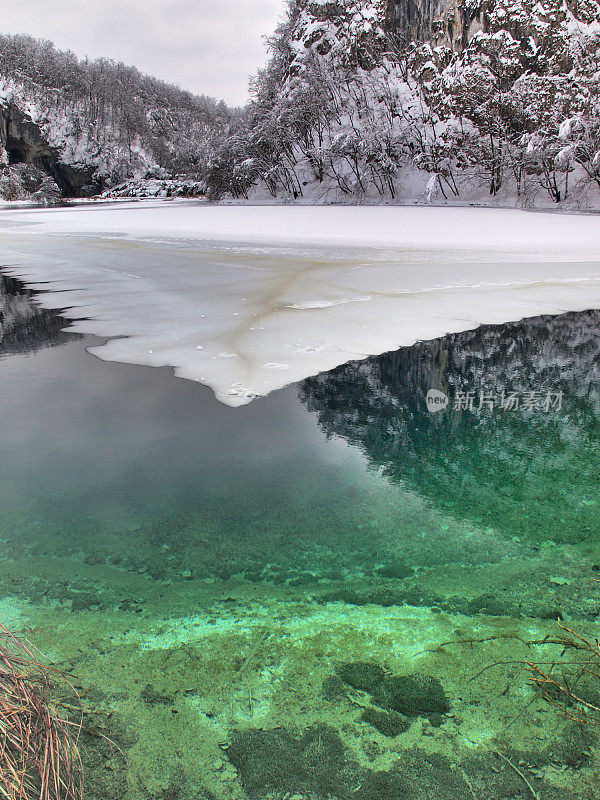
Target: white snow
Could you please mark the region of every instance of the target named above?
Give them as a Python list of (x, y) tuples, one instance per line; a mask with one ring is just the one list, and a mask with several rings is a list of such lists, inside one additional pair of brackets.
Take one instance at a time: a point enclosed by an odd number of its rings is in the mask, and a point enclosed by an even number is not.
[(236, 406), (336, 365), (486, 323), (499, 323), (534, 315), (600, 307), (600, 228), (597, 217), (467, 208), (209, 206), (201, 203), (150, 203), (109, 206), (0, 212), (0, 238), (4, 271), (44, 290), (38, 300), (48, 308), (66, 308), (74, 330), (112, 338), (91, 351), (101, 359), (173, 367), (177, 375), (209, 385), (222, 402)]

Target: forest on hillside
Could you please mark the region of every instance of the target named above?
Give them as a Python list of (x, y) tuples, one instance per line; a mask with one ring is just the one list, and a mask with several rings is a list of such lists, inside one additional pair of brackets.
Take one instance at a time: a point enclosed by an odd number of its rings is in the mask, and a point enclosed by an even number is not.
[(577, 201), (584, 204), (597, 195), (600, 184), (600, 5), (594, 0), (458, 0), (441, 11), (424, 40), (411, 40), (402, 24), (389, 27), (389, 2), (354, 0), (343, 2), (290, 1), (287, 16), (270, 41), (272, 60), (253, 82), (253, 99), (236, 129), (214, 158), (209, 180), (214, 196), (252, 197), (258, 193), (317, 201), (350, 198), (408, 199), (429, 202), (453, 200), (497, 200), (520, 205)]
[[(211, 198), (320, 202), (472, 202), (524, 206), (561, 204), (568, 207), (596, 207), (600, 198), (600, 6), (597, 0), (456, 0), (408, 7), (397, 0), (289, 0), (286, 16), (269, 41), (270, 63), (251, 80), (251, 100), (244, 109), (233, 109), (207, 96), (197, 96), (110, 60), (79, 60), (73, 53), (59, 51), (49, 42), (22, 36), (0, 36), (0, 118), (5, 107), (4, 136), (0, 124), (0, 194), (18, 199), (42, 184), (52, 159), (90, 171), (82, 193), (145, 194), (150, 184), (155, 195), (206, 194)], [(35, 122), (53, 151), (35, 159), (11, 154), (9, 140), (25, 119)], [(49, 173), (62, 190), (60, 169)]]
[[(71, 52), (58, 50), (51, 42), (26, 36), (0, 36), (0, 106), (11, 106), (38, 125), (48, 143), (65, 163), (89, 166), (94, 169), (97, 183), (109, 187), (140, 178), (174, 178), (202, 181), (206, 174), (207, 163), (225, 129), (237, 114), (224, 103), (207, 96), (198, 96), (153, 77), (142, 74), (136, 68), (106, 59), (81, 60)], [(0, 143), (5, 145), (12, 132), (5, 130), (3, 142), (0, 130)], [(10, 153), (4, 159), (6, 170), (9, 166)]]

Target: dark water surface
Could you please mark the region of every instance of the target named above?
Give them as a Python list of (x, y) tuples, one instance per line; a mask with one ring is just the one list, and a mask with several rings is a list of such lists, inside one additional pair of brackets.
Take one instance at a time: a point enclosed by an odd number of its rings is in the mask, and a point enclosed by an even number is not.
[[(235, 410), (222, 405), (201, 385), (175, 379), (169, 370), (99, 362), (84, 350), (97, 341), (62, 332), (62, 320), (37, 308), (23, 286), (5, 279), (0, 298), (3, 337), (0, 341), (0, 622), (28, 629), (45, 652), (75, 675), (91, 708), (110, 713), (109, 732), (128, 760), (91, 740), (86, 747), (89, 798), (282, 798), (427, 800), (540, 797), (544, 800), (598, 797), (596, 728), (579, 721), (581, 706), (570, 705), (567, 717), (538, 695), (528, 679), (525, 662), (541, 662), (585, 685), (589, 706), (600, 702), (600, 685), (562, 656), (563, 647), (539, 642), (560, 633), (559, 618), (586, 637), (599, 635), (600, 590), (593, 580), (600, 568), (600, 402), (598, 390), (600, 312), (576, 313), (484, 328), (341, 367)], [(432, 414), (425, 398), (431, 388), (449, 396), (447, 410)]]

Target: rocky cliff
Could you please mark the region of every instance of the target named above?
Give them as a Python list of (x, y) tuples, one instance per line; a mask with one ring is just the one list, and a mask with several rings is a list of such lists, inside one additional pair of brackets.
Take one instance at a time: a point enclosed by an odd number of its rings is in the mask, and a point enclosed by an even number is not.
[(4, 195), (9, 199), (20, 199), (23, 194), (31, 195), (35, 199), (63, 197), (79, 197), (97, 193), (101, 189), (102, 181), (94, 177), (95, 171), (94, 166), (79, 167), (63, 162), (59, 148), (51, 146), (43, 134), (41, 128), (23, 113), (14, 102), (8, 102), (0, 108), (0, 150), (4, 163)]
[(389, 0), (386, 10), (386, 28), (403, 42), (407, 43), (413, 41), (421, 42), (430, 38), (434, 29), (434, 24), (438, 19), (450, 0)]

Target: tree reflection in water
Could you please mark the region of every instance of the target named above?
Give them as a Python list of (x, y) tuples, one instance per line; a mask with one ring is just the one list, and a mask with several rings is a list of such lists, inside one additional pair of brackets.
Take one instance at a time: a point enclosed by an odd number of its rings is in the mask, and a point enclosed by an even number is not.
[[(319, 425), (328, 436), (339, 436), (361, 448), (368, 460), (394, 482), (400, 482), (454, 515), (495, 529), (510, 537), (567, 542), (579, 541), (600, 527), (598, 480), (600, 472), (600, 411), (598, 382), (600, 355), (600, 311), (591, 311), (552, 317), (540, 317), (500, 326), (488, 326), (347, 365), (302, 382), (301, 399), (309, 410), (317, 413)], [(562, 407), (548, 412), (523, 408), (506, 410), (486, 405), (479, 411), (477, 398), (484, 393), (499, 393), (503, 390), (517, 392), (523, 400), (527, 392), (563, 394)], [(451, 396), (447, 410), (433, 414), (427, 409), (426, 394), (433, 387)], [(456, 410), (452, 401), (458, 392), (475, 392), (474, 410)]]

